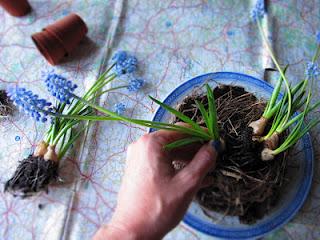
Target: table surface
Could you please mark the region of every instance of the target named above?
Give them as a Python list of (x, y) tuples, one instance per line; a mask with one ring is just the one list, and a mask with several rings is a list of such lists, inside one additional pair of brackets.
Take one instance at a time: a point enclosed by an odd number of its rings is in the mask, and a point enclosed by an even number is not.
[[(24, 18), (13, 18), (0, 9), (0, 88), (6, 88), (17, 84), (30, 88), (44, 97), (49, 97), (40, 78), (41, 72), (51, 69), (32, 43), (30, 35), (71, 12), (76, 12), (85, 20), (89, 28), (88, 38), (83, 41), (77, 50), (54, 69), (78, 83), (80, 92), (89, 87), (114, 52), (121, 49), (134, 53), (141, 63), (139, 73), (148, 82), (142, 91), (132, 94), (125, 90), (115, 92), (100, 100), (101, 104), (111, 107), (118, 102), (126, 102), (128, 116), (150, 119), (157, 108), (146, 96), (151, 95), (161, 100), (179, 84), (195, 76), (210, 72), (221, 71), (241, 72), (263, 79), (265, 75), (265, 69), (273, 66), (259, 36), (256, 25), (250, 20), (250, 10), (256, 1), (218, 0), (166, 0), (160, 1), (138, 0), (67, 0), (29, 0), (33, 8), (33, 12)], [(31, 199), (21, 200), (0, 192), (0, 239), (90, 239), (101, 224), (108, 222), (113, 212), (124, 166), (126, 146), (147, 131), (147, 129), (116, 123), (98, 123), (92, 125), (87, 135), (82, 138), (76, 149), (77, 155), (70, 155), (61, 162), (60, 174), (65, 183), (49, 187), (49, 194), (43, 193)], [(319, 0), (267, 0), (268, 10), (265, 27), (277, 56), (283, 64), (290, 64), (289, 76), (292, 81), (297, 81), (303, 76), (305, 64), (312, 56), (316, 48), (315, 37), (320, 25), (320, 15)], [(1, 185), (11, 176), (19, 160), (30, 154), (48, 126), (37, 123), (23, 114), (15, 113), (13, 117), (0, 122), (0, 179)], [(320, 127), (311, 131), (315, 148), (315, 174), (311, 192), (306, 202), (295, 218), (283, 228), (265, 237), (267, 239), (320, 239), (320, 184), (319, 149)], [(164, 239), (208, 239), (209, 237), (180, 224)], [(314, 95), (319, 100), (319, 80)]]

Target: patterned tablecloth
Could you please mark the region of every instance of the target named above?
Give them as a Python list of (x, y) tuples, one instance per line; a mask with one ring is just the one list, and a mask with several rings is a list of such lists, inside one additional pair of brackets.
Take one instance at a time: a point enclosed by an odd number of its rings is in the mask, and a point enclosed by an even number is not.
[[(112, 106), (118, 102), (125, 102), (128, 107), (126, 115), (150, 119), (157, 106), (151, 103), (146, 96), (151, 95), (162, 99), (179, 84), (193, 77), (207, 72), (224, 71), (232, 71), (246, 73), (263, 79), (265, 75), (265, 68), (272, 67), (271, 63), (259, 37), (256, 25), (250, 20), (250, 11), (255, 1), (219, 0), (168, 0), (160, 1), (138, 0), (30, 0), (33, 10), (32, 14), (22, 18), (13, 18), (0, 9), (0, 87), (5, 88), (18, 84), (30, 88), (44, 96), (48, 95), (40, 78), (41, 71), (51, 69), (43, 57), (39, 54), (31, 40), (30, 35), (50, 23), (72, 12), (78, 13), (87, 22), (89, 29), (88, 37), (74, 53), (55, 69), (72, 79), (80, 86), (78, 91), (83, 91), (94, 81), (112, 53), (120, 48), (135, 53), (140, 62), (140, 74), (148, 82), (142, 91), (132, 94), (125, 90), (117, 91), (100, 100), (101, 105)], [(70, 155), (61, 162), (61, 177), (65, 180), (64, 184), (51, 186), (48, 194), (44, 193), (32, 199), (20, 200), (0, 191), (0, 239), (89, 239), (101, 224), (109, 220), (113, 212), (124, 165), (126, 146), (148, 130), (117, 123), (98, 123), (92, 125), (88, 134), (79, 141), (74, 155)], [(276, 54), (282, 63), (290, 63), (289, 77), (295, 81), (303, 76), (304, 63), (311, 58), (316, 47), (315, 35), (320, 28), (320, 0), (268, 0), (268, 14), (266, 28)], [(17, 160), (21, 159), (29, 154), (46, 129), (46, 125), (39, 124), (22, 114), (15, 113), (13, 117), (0, 122), (0, 181), (2, 185), (10, 176), (17, 165)], [(315, 149), (315, 173), (312, 190), (303, 208), (293, 220), (280, 230), (269, 235), (265, 239), (320, 239), (320, 169), (319, 162), (320, 158), (318, 144), (320, 137), (319, 128), (312, 132)], [(165, 238), (167, 239), (205, 239), (210, 238), (184, 225), (180, 225)], [(315, 90), (315, 97), (319, 99), (319, 90)]]

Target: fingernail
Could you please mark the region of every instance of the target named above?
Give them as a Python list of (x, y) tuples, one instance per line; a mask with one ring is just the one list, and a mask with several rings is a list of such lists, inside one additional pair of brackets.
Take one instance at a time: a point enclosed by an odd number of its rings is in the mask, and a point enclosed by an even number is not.
[(223, 151), (223, 147), (222, 144), (220, 140), (212, 140), (210, 143), (212, 147), (217, 151), (215, 152), (221, 153)]

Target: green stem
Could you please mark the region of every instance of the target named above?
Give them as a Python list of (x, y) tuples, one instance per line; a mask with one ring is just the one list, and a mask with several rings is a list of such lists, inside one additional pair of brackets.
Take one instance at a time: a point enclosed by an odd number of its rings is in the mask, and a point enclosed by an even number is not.
[(185, 129), (190, 133), (188, 134), (197, 134), (197, 136), (201, 136), (205, 138), (206, 139), (211, 139), (210, 135), (201, 130), (193, 129), (185, 127), (177, 126), (173, 124), (168, 124), (157, 122), (143, 120), (127, 118), (117, 114), (104, 108), (92, 103), (85, 100), (75, 95), (73, 95), (73, 97), (93, 108), (103, 113), (108, 115), (113, 118), (117, 120), (121, 120), (130, 123), (134, 123), (138, 125), (149, 127), (153, 127), (153, 125), (151, 124), (158, 125), (166, 125), (167, 127)]
[(277, 61), (269, 44), (268, 43), (267, 37), (266, 37), (264, 32), (261, 26), (261, 23), (258, 19), (258, 27), (263, 39), (269, 53), (280, 74), (283, 79), (284, 79), (288, 94), (288, 106), (286, 118), (286, 121), (290, 118), (291, 110), (292, 99), (290, 89), (289, 83), (282, 69)]
[[(124, 88), (127, 88), (128, 86), (129, 85), (125, 85), (121, 86), (108, 89), (96, 95), (95, 97), (99, 97), (104, 94), (108, 92)], [(93, 100), (93, 98), (89, 100), (89, 101)]]
[(55, 138), (52, 143), (52, 145), (57, 145), (61, 137), (71, 128), (76, 124), (77, 124), (81, 121), (77, 120), (76, 119), (75, 123), (70, 122), (70, 123), (65, 126), (61, 129), (60, 130), (59, 132)]
[(313, 64), (318, 58), (320, 54), (320, 43), (317, 48), (316, 52), (312, 59)]
[(70, 139), (68, 140), (67, 144), (64, 145), (60, 150), (58, 154), (58, 160), (60, 160), (66, 153), (70, 147), (77, 139), (80, 135), (86, 128), (87, 127), (83, 127), (81, 130), (77, 131), (77, 134)]

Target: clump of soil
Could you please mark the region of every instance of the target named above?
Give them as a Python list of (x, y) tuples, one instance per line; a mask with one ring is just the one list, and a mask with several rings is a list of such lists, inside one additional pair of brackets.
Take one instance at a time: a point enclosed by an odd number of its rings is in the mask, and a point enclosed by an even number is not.
[(12, 178), (6, 182), (4, 190), (9, 192), (16, 196), (23, 198), (29, 197), (43, 190), (47, 191), (49, 183), (57, 179), (58, 175), (58, 165), (56, 162), (49, 160), (45, 160), (41, 157), (37, 157), (30, 155), (29, 157), (20, 161), (19, 165), (14, 173)]
[[(214, 95), (216, 102), (220, 134), (226, 143), (226, 150), (218, 157), (216, 169), (209, 174), (214, 180), (212, 185), (199, 191), (196, 198), (205, 212), (211, 210), (222, 213), (226, 215), (237, 216), (242, 223), (251, 224), (265, 215), (275, 204), (284, 178), (286, 162), (286, 158), (282, 155), (277, 156), (273, 161), (261, 161), (262, 144), (252, 140), (252, 129), (248, 127), (249, 123), (260, 118), (265, 107), (265, 103), (260, 101), (251, 93), (246, 92), (243, 87), (220, 85), (214, 89)], [(191, 118), (198, 123), (204, 126), (204, 122), (200, 112), (195, 103), (195, 99), (201, 102), (207, 107), (208, 104), (206, 95), (195, 94), (185, 98), (183, 102), (178, 106), (178, 110)], [(175, 123), (180, 119), (174, 119)], [(269, 126), (266, 131), (271, 127)]]
[(5, 91), (4, 90), (0, 90), (0, 118), (5, 117), (6, 117), (11, 114), (12, 110), (11, 103)]

